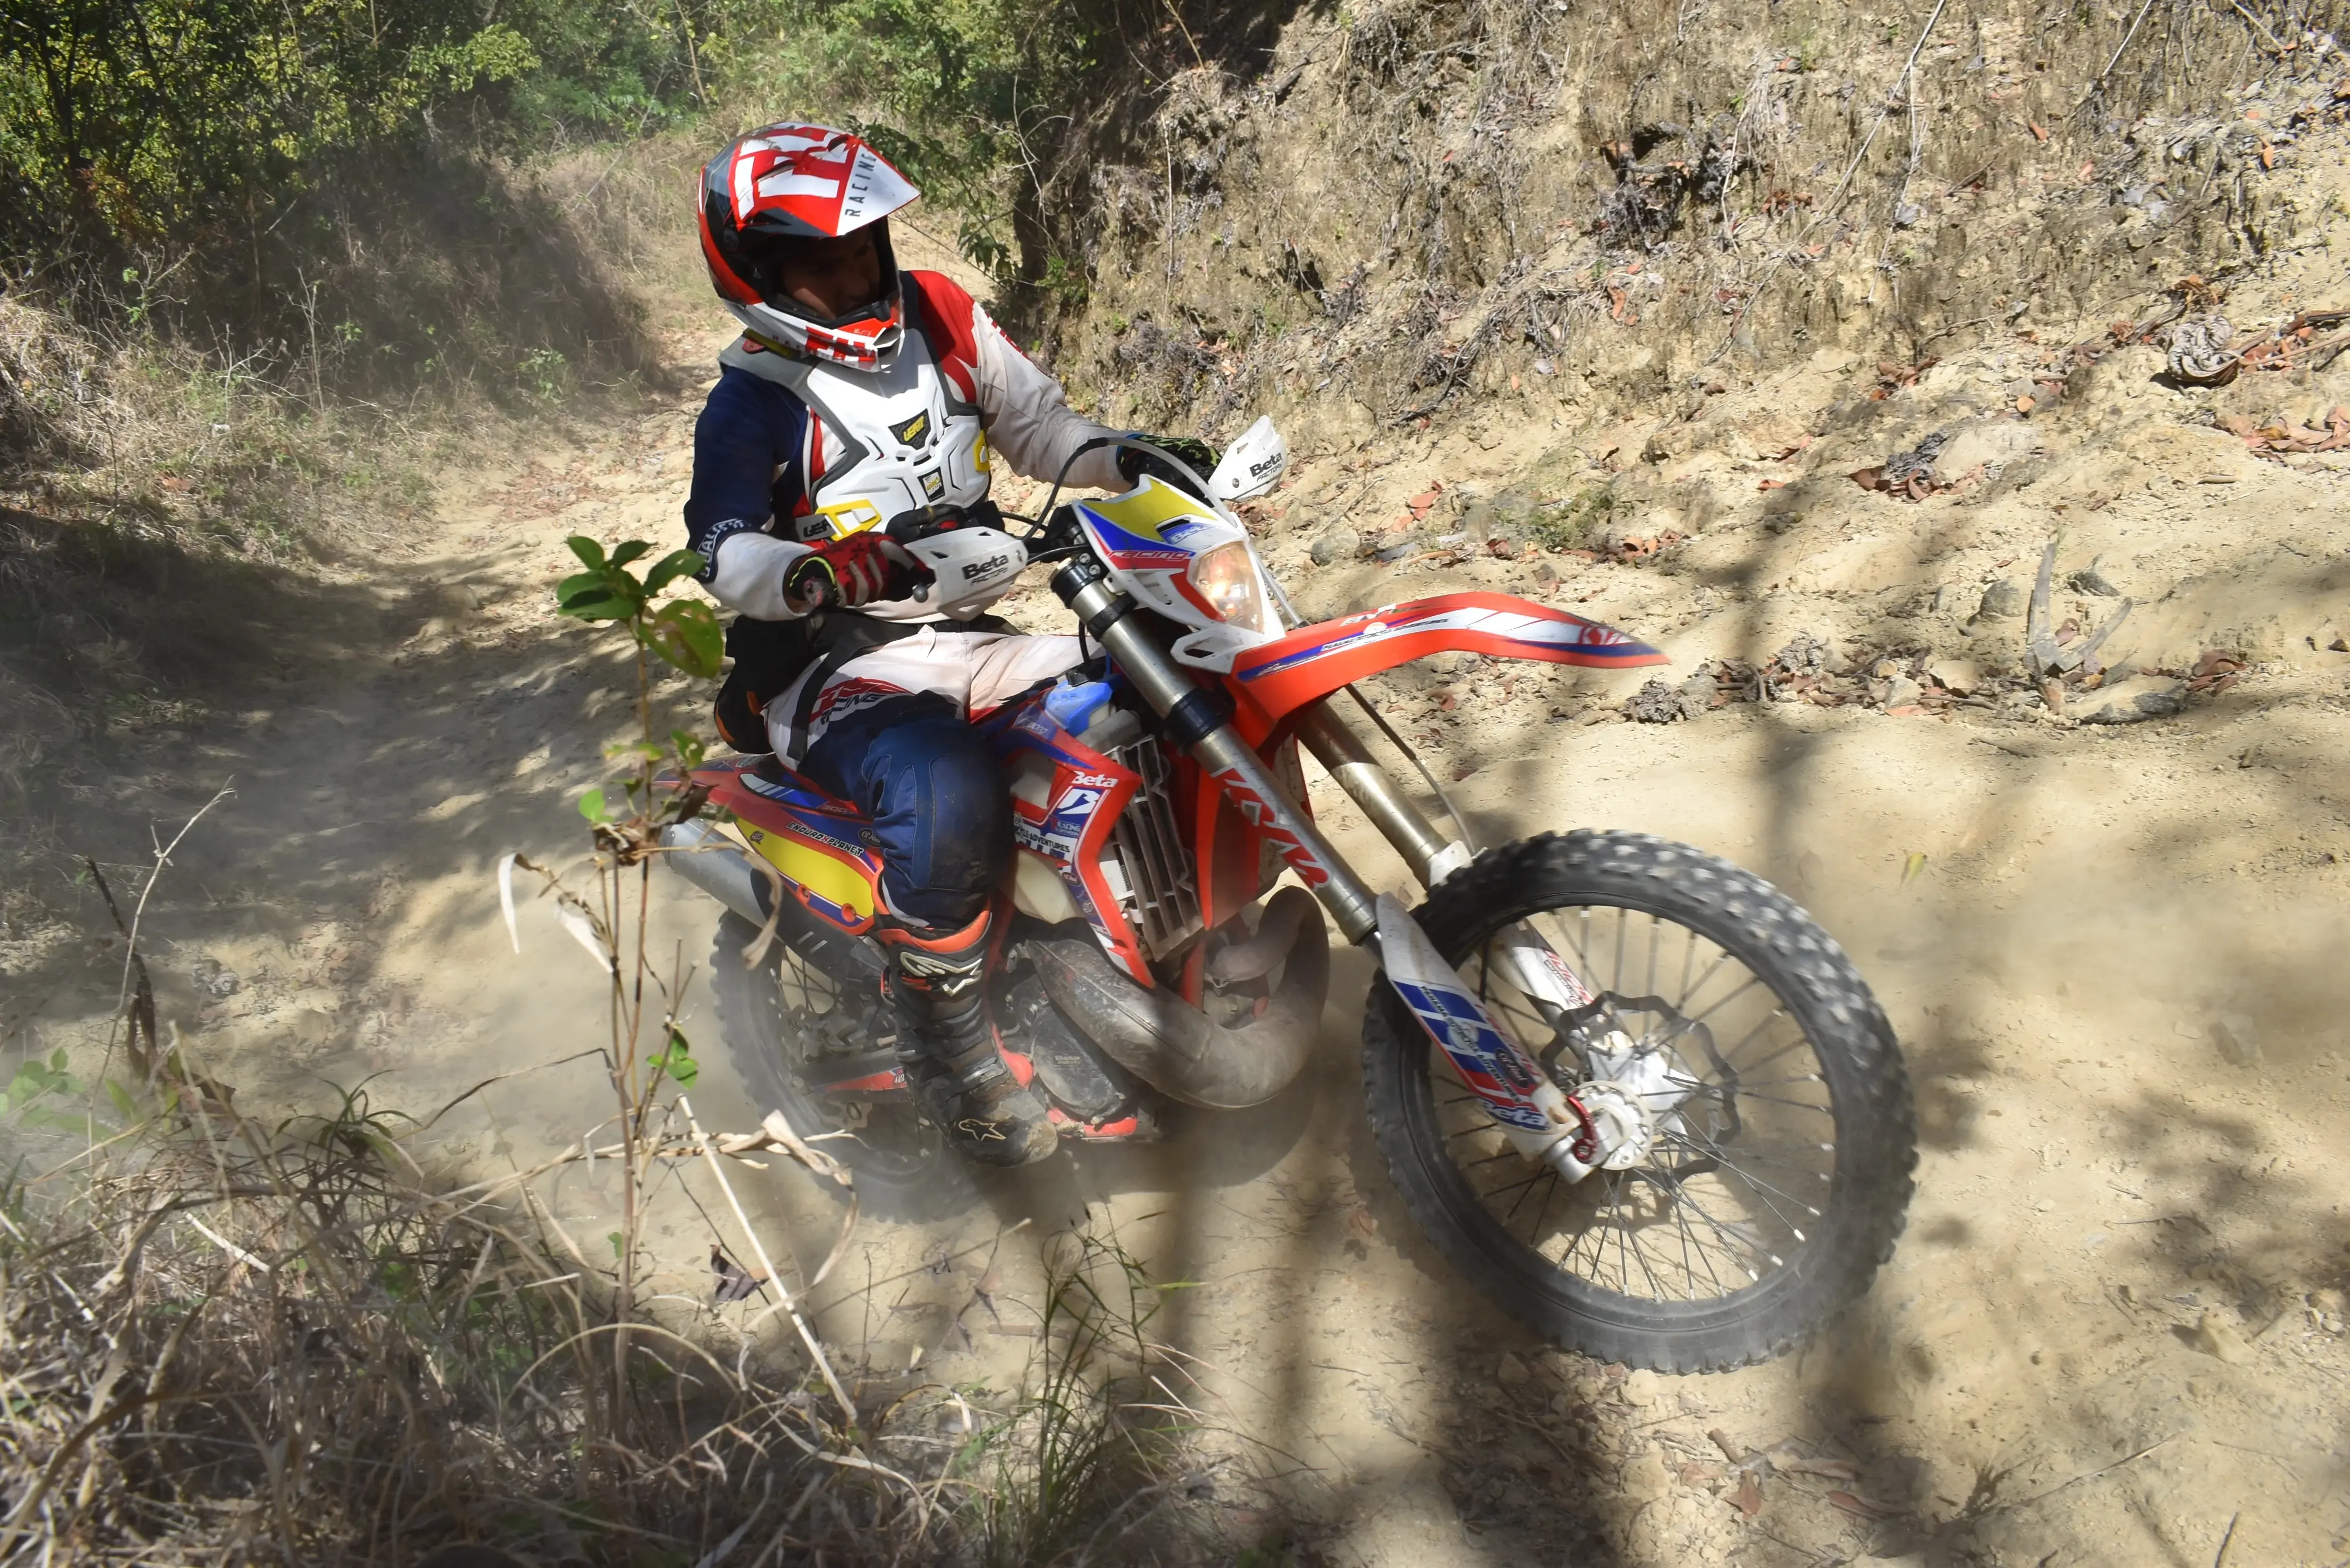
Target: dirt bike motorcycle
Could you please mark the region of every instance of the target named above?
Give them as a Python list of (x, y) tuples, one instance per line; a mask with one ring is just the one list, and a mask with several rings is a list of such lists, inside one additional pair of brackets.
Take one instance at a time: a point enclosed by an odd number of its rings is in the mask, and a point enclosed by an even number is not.
[[(1782, 1354), (1863, 1292), (1900, 1231), (1915, 1156), (1910, 1093), (1891, 1025), (1841, 948), (1781, 891), (1722, 858), (1647, 835), (1591, 830), (1544, 835), (1475, 853), (1427, 819), (1330, 704), (1334, 695), (1374, 673), (1447, 651), (1608, 670), (1664, 662), (1662, 654), (1606, 626), (1505, 594), (1454, 592), (1298, 626), (1230, 504), (1273, 488), (1286, 461), (1277, 435), (1262, 421), (1192, 492), (1148, 477), (1128, 494), (1046, 505), (1045, 518), (901, 531), (947, 611), (1040, 563), (1098, 657), (1048, 687), (974, 717), (1007, 773), (1016, 824), (989, 1007), (1014, 1072), (1044, 1086), (1066, 1142), (1152, 1138), (1171, 1106), (1234, 1110), (1268, 1101), (1305, 1069), (1325, 1009), (1330, 927), (1377, 962), (1361, 1035), (1367, 1115), (1400, 1199), (1449, 1263), (1529, 1327), (1593, 1357), (1673, 1372), (1730, 1367)], [(712, 761), (674, 784), (707, 793), (704, 814), (669, 829), (664, 862), (725, 906), (713, 968), (723, 1030), (756, 1095), (849, 1163), (868, 1205), (913, 1214), (970, 1200), (969, 1178), (905, 1087), (872, 929), (881, 860), (857, 809), (766, 757)], [(1302, 747), (1355, 802), (1428, 889), (1416, 909), (1374, 889), (1316, 828), (1303, 785)], [(754, 970), (743, 955), (772, 919), (774, 956)]]

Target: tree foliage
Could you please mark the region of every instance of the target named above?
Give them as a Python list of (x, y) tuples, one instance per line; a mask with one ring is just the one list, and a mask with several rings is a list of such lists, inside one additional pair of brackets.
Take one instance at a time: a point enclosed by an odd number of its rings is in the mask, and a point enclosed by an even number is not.
[(477, 5), (452, 0), (8, 0), (0, 8), (0, 244), (31, 260), (68, 252), (184, 250), (219, 240), (230, 220), (269, 222), (336, 158), (428, 140), (456, 140), (471, 147), (527, 146), (556, 135), (641, 124), (648, 110), (685, 106), (696, 85), (696, 30), (712, 30), (723, 19), (683, 8), (590, 7), (559, 0)]

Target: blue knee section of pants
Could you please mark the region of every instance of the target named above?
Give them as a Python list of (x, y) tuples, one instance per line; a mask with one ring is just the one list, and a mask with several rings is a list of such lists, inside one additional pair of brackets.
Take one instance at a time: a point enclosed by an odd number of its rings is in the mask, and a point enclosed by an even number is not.
[(979, 916), (1002, 877), (1012, 851), (1010, 803), (1004, 781), (983, 741), (946, 700), (931, 693), (889, 698), (831, 723), (806, 754), (801, 770), (822, 787), (856, 803), (870, 815), (885, 861), (882, 887), (891, 907), (905, 917), (932, 927), (961, 927)]

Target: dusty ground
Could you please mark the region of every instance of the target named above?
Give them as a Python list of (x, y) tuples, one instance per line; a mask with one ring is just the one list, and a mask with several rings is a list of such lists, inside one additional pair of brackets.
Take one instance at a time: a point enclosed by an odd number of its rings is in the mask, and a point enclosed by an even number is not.
[[(1537, 594), (1658, 640), (1682, 678), (1709, 659), (1763, 665), (1804, 634), (1825, 646), (1779, 668), (1778, 701), (1744, 701), (1735, 669), (1657, 724), (1624, 719), (1637, 686), (1461, 667), (1397, 678), (1388, 697), (1489, 839), (1586, 825), (1648, 829), (1715, 849), (1788, 886), (1850, 947), (1898, 1024), (1918, 1089), (1924, 1153), (1908, 1234), (1870, 1297), (1800, 1358), (1730, 1376), (1664, 1381), (1549, 1354), (1464, 1293), (1408, 1228), (1363, 1128), (1354, 1064), (1364, 966), (1341, 960), (1315, 1071), (1276, 1103), (1144, 1149), (1082, 1151), (928, 1230), (867, 1221), (819, 1300), (824, 1330), (847, 1363), (1001, 1385), (1034, 1347), (1041, 1237), (1075, 1225), (1117, 1239), (1175, 1282), (1158, 1329), (1195, 1358), (1217, 1443), (1261, 1481), (1225, 1480), (1243, 1530), (1269, 1484), (1322, 1560), (1343, 1563), (2161, 1563), (2235, 1564), (2337, 1563), (2350, 1549), (2350, 1366), (2342, 1289), (2350, 1280), (2350, 979), (2341, 965), (2350, 873), (2350, 653), (2341, 458), (2268, 462), (2195, 414), (2293, 415), (2320, 428), (2350, 377), (2249, 376), (2218, 394), (2165, 389), (2156, 349), (2129, 347), (2075, 374), (2054, 410), (2016, 419), (2007, 389), (2078, 327), (1983, 341), (1875, 401), (1877, 369), (1832, 348), (1773, 380), (1697, 396), (1669, 417), (1607, 423), (1532, 393), (1438, 431), (1335, 449), (1296, 431), (1306, 461), (1262, 516), (1268, 556), (1313, 615), (1480, 582)], [(535, 913), (516, 958), (499, 924), (490, 867), (509, 848), (558, 860), (579, 846), (570, 804), (626, 725), (627, 670), (609, 646), (547, 612), (567, 534), (669, 539), (688, 462), (692, 398), (451, 488), (430, 528), (355, 546), (288, 615), (288, 646), (337, 648), (234, 695), (92, 811), (91, 836), (119, 876), (224, 782), (235, 788), (189, 839), (146, 917), (165, 1008), (205, 1062), (262, 1105), (317, 1105), (342, 1085), (421, 1116), (504, 1074), (422, 1136), (461, 1165), (527, 1164), (601, 1118), (599, 987), (581, 953)], [(2138, 606), (2103, 656), (2152, 671), (2048, 701), (2022, 677), (2022, 620), (1978, 614), (1990, 584), (2029, 580), (2053, 535), (2060, 580), (2091, 566)], [(95, 1064), (119, 954), (29, 948), (8, 958), (10, 1046)], [(1991, 472), (1918, 504), (1865, 491), (1844, 476), (1954, 426)], [(663, 1197), (653, 1239), (675, 1290), (699, 1299), (720, 1201), (690, 1178)], [(762, 1223), (804, 1261), (824, 1255), (839, 1213), (811, 1181), (777, 1169), (749, 1189)], [(1622, 561), (1540, 550), (1534, 524), (1596, 493)], [(688, 1014), (707, 1066), (693, 1096), (705, 1123), (751, 1123), (704, 1003)], [(576, 1168), (546, 1194), (568, 1235), (600, 1247), (615, 1191)], [(654, 940), (693, 963), (706, 951), (707, 909), (663, 892)], [(1340, 801), (1320, 800), (1343, 845), (1392, 884), (1401, 873)], [(2324, 281), (2314, 262), (2233, 308), (2280, 316)], [(2060, 585), (2054, 619), (2101, 625), (2119, 601)]]

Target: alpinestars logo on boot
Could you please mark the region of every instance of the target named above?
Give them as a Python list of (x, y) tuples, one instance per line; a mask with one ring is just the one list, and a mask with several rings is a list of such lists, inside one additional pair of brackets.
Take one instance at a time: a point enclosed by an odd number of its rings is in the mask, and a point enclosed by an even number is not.
[(899, 954), (899, 961), (909, 982), (942, 995), (952, 996), (960, 994), (979, 981), (983, 969), (984, 954), (961, 960), (937, 958), (907, 950)]

